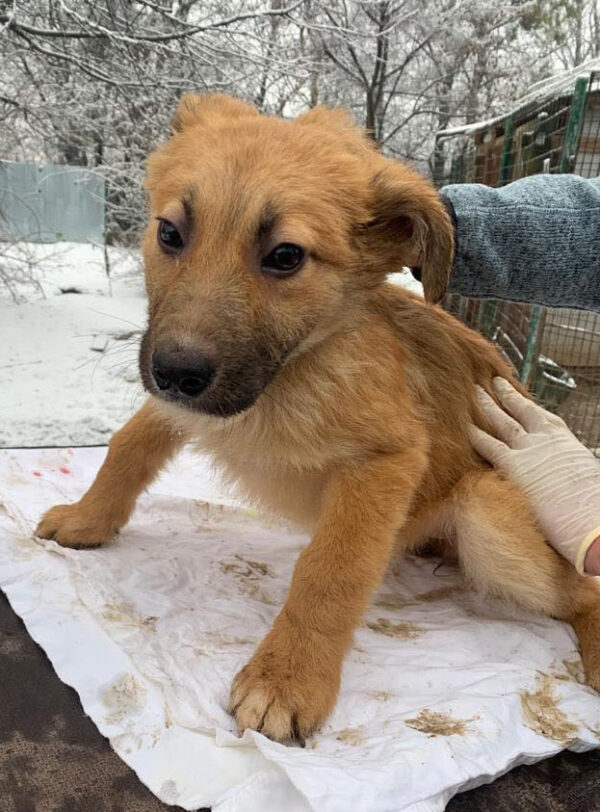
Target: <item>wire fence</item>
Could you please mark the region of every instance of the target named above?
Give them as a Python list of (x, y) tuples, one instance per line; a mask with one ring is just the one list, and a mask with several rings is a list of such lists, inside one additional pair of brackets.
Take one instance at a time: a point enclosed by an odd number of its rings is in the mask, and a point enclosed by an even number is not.
[[(436, 185), (474, 182), (499, 187), (523, 177), (540, 173), (575, 173), (584, 177), (600, 176), (600, 63), (596, 62), (591, 70), (575, 72), (535, 86), (511, 113), (501, 118), (438, 133), (435, 153)], [(515, 368), (520, 378), (546, 408), (561, 415), (579, 439), (600, 457), (600, 314), (564, 308), (547, 308), (504, 301), (471, 299), (453, 294), (445, 297), (444, 306), (462, 321), (478, 330), (497, 345)]]

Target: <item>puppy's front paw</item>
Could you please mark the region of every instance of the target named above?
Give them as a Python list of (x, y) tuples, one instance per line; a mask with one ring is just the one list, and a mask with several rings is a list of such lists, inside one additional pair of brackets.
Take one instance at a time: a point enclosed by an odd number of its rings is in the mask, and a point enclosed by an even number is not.
[(304, 739), (317, 729), (332, 710), (339, 690), (341, 663), (336, 660), (333, 664), (324, 662), (315, 644), (302, 643), (298, 645), (293, 639), (278, 640), (281, 636), (271, 632), (250, 661), (236, 676), (232, 686), (229, 711), (236, 719), (238, 731), (241, 735), (246, 729), (253, 729), (274, 740), (284, 742), (295, 740), (304, 746)]
[(114, 536), (118, 528), (103, 519), (99, 519), (80, 507), (79, 503), (71, 505), (57, 505), (46, 512), (35, 530), (35, 535), (39, 537), (53, 540), (65, 547), (78, 548), (92, 547), (100, 545)]

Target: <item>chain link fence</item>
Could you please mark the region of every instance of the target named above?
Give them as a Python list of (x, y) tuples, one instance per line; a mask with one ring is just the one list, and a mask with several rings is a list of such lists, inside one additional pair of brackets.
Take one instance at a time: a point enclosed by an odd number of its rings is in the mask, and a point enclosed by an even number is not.
[[(512, 112), (501, 118), (437, 133), (434, 160), (436, 185), (474, 182), (499, 187), (523, 177), (540, 173), (575, 173), (584, 177), (600, 176), (600, 63), (597, 59), (593, 65), (536, 85)], [(561, 416), (584, 444), (600, 457), (600, 314), (563, 308), (547, 308), (503, 301), (470, 299), (457, 295), (448, 295), (443, 302), (446, 309), (494, 342), (514, 366), (522, 382), (528, 386), (542, 405)]]

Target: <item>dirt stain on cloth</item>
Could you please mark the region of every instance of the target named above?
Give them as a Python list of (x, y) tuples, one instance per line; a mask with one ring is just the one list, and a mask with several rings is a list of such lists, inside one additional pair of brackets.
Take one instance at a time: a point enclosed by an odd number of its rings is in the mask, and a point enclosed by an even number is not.
[(336, 736), (336, 740), (343, 743), (353, 746), (359, 746), (363, 744), (365, 740), (365, 731), (364, 726), (362, 726), (351, 728), (347, 728), (342, 731)]
[(419, 594), (409, 597), (405, 597), (392, 593), (384, 593), (375, 601), (375, 605), (382, 608), (391, 609), (401, 609), (413, 605), (423, 603), (430, 603), (447, 599), (452, 597), (458, 593), (465, 592), (467, 587), (460, 585), (456, 585), (437, 588), (424, 593)]
[(118, 724), (128, 715), (139, 712), (145, 706), (147, 698), (146, 688), (138, 682), (132, 673), (123, 673), (114, 682), (103, 690), (101, 694), (101, 700), (107, 711), (104, 720), (106, 724)]
[(367, 692), (368, 697), (369, 696), (378, 702), (386, 702), (391, 699), (395, 698), (395, 694), (383, 690), (378, 691), (373, 691)]
[(445, 712), (439, 712), (428, 709), (423, 709), (416, 718), (405, 720), (405, 724), (409, 727), (425, 734), (430, 737), (441, 736), (464, 735), (469, 732), (468, 723), (473, 721), (478, 717), (473, 717), (465, 720), (455, 719)]
[(560, 665), (556, 665), (552, 667), (551, 676), (553, 679), (565, 682), (573, 682), (581, 684), (585, 683), (583, 664), (579, 657), (574, 659), (563, 659)]
[(267, 564), (260, 562), (253, 561), (245, 559), (237, 553), (233, 562), (223, 561), (220, 564), (221, 571), (226, 574), (233, 574), (238, 578), (244, 580), (255, 580), (264, 576), (271, 576), (269, 569)]
[(577, 657), (573, 659), (563, 659), (562, 663), (565, 669), (573, 681), (580, 683), (585, 683), (584, 674), (583, 663), (580, 657)]
[(276, 601), (269, 597), (259, 585), (262, 579), (267, 578), (272, 578), (273, 574), (268, 565), (262, 562), (246, 559), (236, 553), (233, 561), (229, 560), (222, 560), (219, 565), (221, 572), (228, 575), (233, 575), (240, 585), (242, 593), (267, 605), (276, 605)]
[(106, 603), (102, 608), (101, 612), (102, 616), (106, 621), (124, 626), (135, 628), (155, 630), (158, 617), (154, 616), (145, 616), (139, 613), (132, 604), (125, 602), (114, 602), (112, 603)]
[(559, 699), (555, 690), (555, 679), (547, 674), (538, 675), (537, 691), (520, 690), (519, 694), (524, 722), (529, 728), (540, 735), (565, 745), (575, 740), (578, 728), (578, 724), (572, 723), (559, 706)]
[(425, 593), (420, 594), (415, 597), (415, 602), (424, 603), (434, 602), (440, 600), (444, 600), (466, 591), (466, 587), (462, 585), (457, 585), (453, 586), (447, 586), (434, 589)]
[(389, 637), (399, 639), (414, 639), (424, 635), (424, 630), (416, 624), (408, 621), (403, 621), (393, 622), (385, 618), (379, 618), (374, 621), (367, 622), (367, 627), (371, 630)]
[(386, 609), (394, 610), (395, 609), (402, 609), (411, 604), (412, 600), (395, 594), (382, 594), (375, 602), (375, 606)]

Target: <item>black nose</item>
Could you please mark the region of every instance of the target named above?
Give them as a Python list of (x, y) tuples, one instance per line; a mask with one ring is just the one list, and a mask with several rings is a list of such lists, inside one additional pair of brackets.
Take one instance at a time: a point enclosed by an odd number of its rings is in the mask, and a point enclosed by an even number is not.
[(157, 350), (153, 353), (151, 366), (154, 379), (160, 390), (177, 397), (194, 398), (201, 394), (209, 384), (215, 373), (215, 367), (206, 357), (179, 347)]

